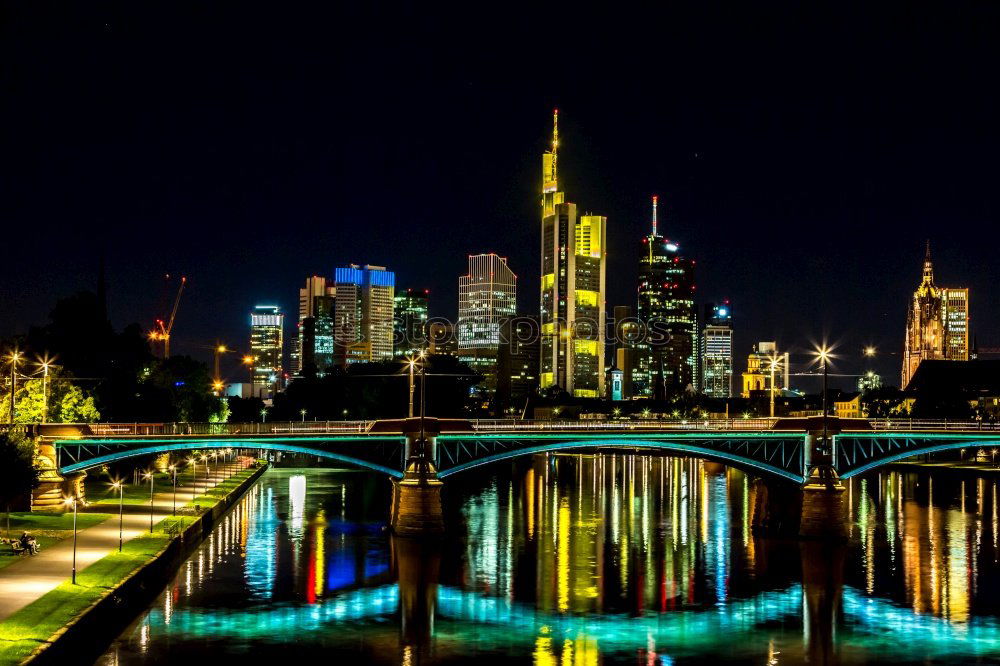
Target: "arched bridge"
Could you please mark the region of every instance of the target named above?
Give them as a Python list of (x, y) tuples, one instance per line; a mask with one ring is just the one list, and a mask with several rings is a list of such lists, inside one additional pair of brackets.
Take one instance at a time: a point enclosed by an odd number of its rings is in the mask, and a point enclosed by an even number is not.
[[(441, 478), (501, 460), (538, 453), (583, 450), (624, 451), (660, 451), (720, 461), (766, 477), (802, 482), (808, 474), (812, 449), (821, 429), (819, 417), (810, 419), (626, 422), (477, 421), (426, 419), (423, 427), (431, 445), (427, 451)], [(57, 470), (65, 474), (137, 456), (196, 449), (253, 448), (307, 454), (378, 471), (394, 478), (403, 478), (409, 443), (420, 436), (419, 419), (364, 422), (241, 424), (105, 424), (36, 426), (35, 434), (52, 445)], [(844, 479), (911, 456), (955, 449), (1000, 446), (1000, 428), (973, 423), (903, 421), (881, 422), (829, 418), (827, 426), (832, 434), (830, 464)]]

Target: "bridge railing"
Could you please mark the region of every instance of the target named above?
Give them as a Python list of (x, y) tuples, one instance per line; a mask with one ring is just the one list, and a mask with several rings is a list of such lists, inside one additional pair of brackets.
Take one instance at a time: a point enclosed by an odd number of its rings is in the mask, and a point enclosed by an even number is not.
[(961, 431), (965, 432), (972, 431), (1000, 431), (1000, 423), (994, 423), (978, 421), (952, 420), (930, 420), (890, 418), (888, 419), (870, 419), (870, 424), (874, 430), (885, 431)]
[(634, 430), (638, 431), (661, 430), (665, 431), (686, 430), (755, 431), (771, 430), (773, 420), (766, 418), (733, 419), (667, 420), (623, 420), (607, 421), (589, 420), (567, 421), (510, 419), (486, 420), (472, 421), (475, 431), (501, 432), (505, 431), (526, 432), (565, 431), (621, 431)]
[(183, 435), (254, 435), (352, 433), (365, 433), (370, 427), (373, 421), (303, 421), (277, 422), (258, 423), (94, 423), (86, 425), (92, 434), (99, 436), (160, 436)]

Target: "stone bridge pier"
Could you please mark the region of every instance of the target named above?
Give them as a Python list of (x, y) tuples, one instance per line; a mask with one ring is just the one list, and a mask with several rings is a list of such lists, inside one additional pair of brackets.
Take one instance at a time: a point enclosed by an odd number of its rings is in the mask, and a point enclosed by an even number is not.
[(804, 468), (809, 471), (806, 480), (798, 486), (777, 480), (757, 479), (754, 484), (754, 509), (751, 526), (755, 533), (774, 536), (840, 541), (848, 539), (850, 529), (845, 502), (845, 489), (838, 476), (833, 464), (833, 435), (839, 432), (836, 419), (830, 419), (824, 429), (821, 417), (809, 418), (804, 451), (805, 455)]
[(444, 524), (441, 497), (443, 483), (438, 477), (434, 462), (437, 458), (437, 437), (439, 433), (439, 425), (436, 420), (414, 418), (404, 420), (404, 433), (406, 440), (404, 454), (405, 466), (403, 479), (393, 481), (390, 523), (392, 531), (399, 536), (424, 536), (444, 533)]

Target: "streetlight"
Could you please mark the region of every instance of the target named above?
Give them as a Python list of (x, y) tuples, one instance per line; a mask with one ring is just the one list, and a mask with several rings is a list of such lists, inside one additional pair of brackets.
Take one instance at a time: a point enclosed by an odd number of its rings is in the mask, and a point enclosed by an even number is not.
[(170, 470), (172, 478), (173, 492), (173, 502), (172, 515), (176, 516), (176, 483), (177, 479), (176, 464), (171, 464), (168, 469)]
[(50, 368), (53, 367), (52, 359), (47, 354), (44, 357), (40, 357), (36, 363), (43, 371), (43, 406), (41, 422), (46, 423), (48, 419), (48, 381)]
[(414, 413), (414, 395), (415, 389), (414, 376), (414, 372), (416, 361), (416, 359), (412, 357), (408, 357), (407, 362), (408, 362), (409, 378), (409, 398), (408, 417), (413, 419)]
[(418, 357), (422, 360), (420, 369), (421, 381), (420, 410), (420, 433), (421, 445), (426, 452), (425, 416), (426, 396), (426, 362), (424, 362), (425, 352), (421, 351)]
[(73, 544), (72, 567), (71, 581), (75, 586), (76, 582), (76, 565), (77, 543), (77, 513), (78, 499), (74, 496), (64, 498), (64, 503), (67, 507), (72, 504), (73, 508)]
[(143, 478), (149, 479), (150, 485), (150, 525), (149, 529), (151, 534), (153, 531), (153, 510), (154, 488), (154, 475), (151, 471), (145, 473)]
[(261, 409), (260, 414), (262, 418), (262, 423), (266, 423), (266, 417), (267, 409), (266, 407)]
[(215, 383), (221, 383), (220, 362), (220, 355), (229, 351), (230, 351), (225, 345), (220, 343), (214, 348), (214, 377)]
[(772, 355), (770, 359), (770, 418), (774, 419), (775, 403), (775, 373), (778, 363), (778, 357)]
[(818, 348), (815, 352), (822, 365), (823, 375), (822, 409), (823, 421), (823, 449), (825, 454), (828, 447), (827, 443), (828, 433), (827, 425), (828, 403), (828, 394), (827, 390), (828, 382), (828, 367), (830, 355), (830, 350), (825, 346)]
[(305, 422), (305, 418), (307, 413), (307, 410), (303, 408), (303, 409), (300, 410), (301, 419), (303, 423)]
[(242, 358), (242, 363), (248, 367), (249, 377), (249, 381), (250, 397), (253, 397), (254, 393), (254, 364), (256, 359), (257, 358), (251, 355), (247, 355)]
[(866, 346), (863, 351), (864, 355), (867, 357), (875, 357), (877, 349), (873, 346)]
[(119, 552), (122, 552), (123, 544), (123, 495), (124, 485), (120, 480), (112, 483), (112, 488), (113, 488), (119, 491), (120, 499), (119, 507), (120, 511), (119, 530)]
[(15, 349), (8, 356), (11, 369), (11, 386), (9, 423), (13, 426), (15, 415), (15, 404), (16, 382), (16, 367), (23, 357), (23, 353)]
[(197, 475), (196, 470), (197, 456), (193, 456), (187, 460), (193, 469), (192, 486), (192, 502), (196, 496), (197, 492)]

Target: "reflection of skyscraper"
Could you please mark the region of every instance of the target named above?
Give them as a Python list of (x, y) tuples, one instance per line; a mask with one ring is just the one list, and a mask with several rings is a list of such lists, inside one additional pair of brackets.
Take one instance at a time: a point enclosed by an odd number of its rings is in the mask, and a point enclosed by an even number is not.
[(394, 298), (394, 355), (398, 357), (417, 355), (427, 347), (427, 331), (425, 330), (428, 319), (429, 303), (429, 289), (407, 289), (397, 291)]
[(606, 236), (607, 218), (599, 215), (577, 215), (576, 204), (565, 202), (565, 194), (559, 190), (557, 165), (558, 147), (558, 111), (555, 111), (552, 149), (543, 154), (541, 260), (541, 291), (540, 314), (542, 345), (540, 368), (540, 388), (556, 387), (578, 397), (602, 397), (604, 392), (604, 347)]
[(486, 377), (486, 390), (493, 390), (496, 386), (496, 366), (498, 350), (501, 342), (500, 333), (501, 321), (516, 314), (516, 276), (507, 265), (507, 260), (492, 253), (469, 256), (469, 273), (459, 278), (458, 349), (460, 358)]
[(641, 373), (648, 378), (642, 393), (660, 399), (670, 393), (698, 387), (696, 372), (697, 338), (697, 316), (694, 298), (695, 287), (694, 268), (695, 262), (681, 255), (677, 244), (658, 234), (657, 223), (657, 197), (653, 196), (652, 233), (643, 238), (643, 253), (640, 260), (637, 313), (647, 330), (644, 354), (640, 354)]
[(270, 305), (256, 305), (250, 315), (250, 354), (253, 358), (253, 395), (264, 397), (273, 397), (282, 378), (283, 326), (283, 314), (278, 306)]
[(355, 362), (391, 360), (393, 352), (394, 273), (378, 266), (352, 264), (346, 267), (336, 268), (335, 275), (336, 307), (335, 336), (337, 360), (340, 365)]
[(913, 296), (907, 319), (902, 370), (902, 386), (906, 387), (922, 360), (968, 360), (968, 349), (969, 291), (965, 288), (936, 287), (935, 283), (929, 241), (926, 250), (922, 280)]
[(700, 369), (701, 375), (701, 389), (705, 395), (715, 397), (728, 397), (732, 396), (733, 344), (732, 311), (727, 300), (720, 304), (705, 304), (705, 322), (701, 337)]

